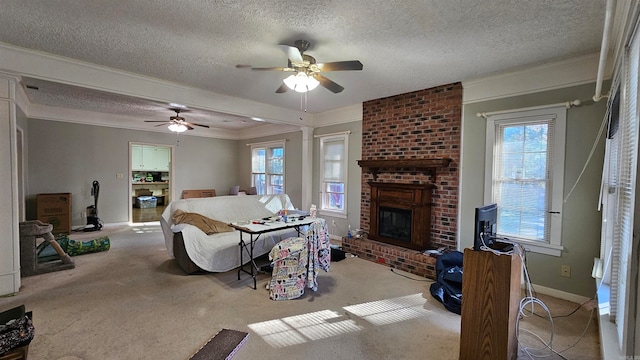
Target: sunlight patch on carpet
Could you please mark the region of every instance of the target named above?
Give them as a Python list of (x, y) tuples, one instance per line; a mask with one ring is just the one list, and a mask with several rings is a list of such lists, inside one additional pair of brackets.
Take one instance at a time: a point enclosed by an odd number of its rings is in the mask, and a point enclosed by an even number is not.
[(279, 348), (303, 343), (309, 341), (313, 341), (363, 330), (353, 320), (347, 319), (335, 311), (327, 310), (293, 316), (280, 319), (267, 321), (248, 325), (248, 327), (259, 335), (269, 344), (274, 347)]
[(422, 297), (421, 293), (411, 295), (376, 301), (344, 307), (345, 310), (352, 314), (362, 318), (367, 321), (375, 325), (384, 325), (424, 317), (426, 317), (431, 311), (424, 309), (427, 300)]
[[(281, 348), (345, 334), (360, 331), (364, 328), (345, 316), (331, 310), (322, 310), (320, 311), (251, 324), (247, 326), (261, 337), (270, 345), (276, 348)], [(349, 313), (359, 317), (377, 326), (426, 317), (432, 312), (423, 308), (427, 301), (420, 293), (411, 295), (342, 307)]]

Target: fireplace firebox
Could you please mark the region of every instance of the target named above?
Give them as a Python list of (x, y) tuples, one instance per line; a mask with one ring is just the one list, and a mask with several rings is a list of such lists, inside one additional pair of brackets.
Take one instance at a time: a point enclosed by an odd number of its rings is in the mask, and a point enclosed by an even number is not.
[(411, 242), (411, 231), (412, 211), (410, 210), (381, 206), (379, 209), (379, 235), (386, 237), (395, 239), (406, 242)]
[(431, 194), (435, 186), (431, 184), (410, 184), (375, 182), (369, 182), (371, 190), (369, 239), (421, 251), (430, 248), (431, 218)]

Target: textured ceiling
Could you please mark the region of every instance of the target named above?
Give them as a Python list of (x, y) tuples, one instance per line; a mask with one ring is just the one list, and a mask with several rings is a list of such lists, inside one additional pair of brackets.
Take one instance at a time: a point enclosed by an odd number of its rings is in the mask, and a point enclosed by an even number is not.
[[(454, 82), (477, 78), (511, 69), (597, 52), (600, 46), (605, 10), (605, 0), (540, 0), (536, 1), (492, 0), (422, 0), (390, 1), (386, 0), (244, 1), (219, 0), (213, 1), (50, 0), (44, 1), (2, 0), (0, 15), (0, 42), (157, 78), (217, 93), (300, 111), (300, 95), (292, 91), (282, 94), (274, 93), (288, 73), (278, 72), (260, 72), (236, 68), (237, 63), (263, 67), (287, 66), (287, 58), (277, 44), (291, 44), (299, 38), (312, 41), (307, 53), (321, 62), (359, 59), (364, 65), (363, 71), (343, 71), (322, 73), (346, 88), (342, 93), (334, 94), (320, 87), (308, 94), (307, 109), (312, 114), (366, 101)], [(119, 111), (132, 115), (146, 111), (166, 110), (166, 104), (148, 102), (86, 90), (81, 97), (73, 86), (53, 86), (37, 79), (28, 80), (41, 87), (41, 93), (26, 91), (33, 103), (105, 112)], [(230, 123), (238, 118), (208, 113), (212, 124), (234, 129)], [(236, 129), (252, 124), (245, 117)]]

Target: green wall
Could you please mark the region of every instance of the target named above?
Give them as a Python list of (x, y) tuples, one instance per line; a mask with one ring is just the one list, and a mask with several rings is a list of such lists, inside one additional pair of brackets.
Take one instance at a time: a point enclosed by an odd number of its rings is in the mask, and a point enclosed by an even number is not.
[[(583, 105), (568, 109), (567, 117), (566, 151), (563, 198), (565, 198), (581, 172), (597, 136), (606, 108), (606, 100), (595, 103), (591, 100), (596, 84), (588, 84), (572, 87), (463, 105), (460, 222), (460, 249), (472, 247), (473, 238), (474, 208), (489, 203), (484, 198), (485, 144), (486, 122), (484, 118), (477, 117), (476, 113), (517, 109), (552, 104), (562, 103), (576, 99), (583, 101)], [(599, 257), (601, 214), (597, 211), (604, 151), (604, 135), (598, 143), (595, 152), (574, 192), (563, 205), (562, 244), (564, 248), (560, 257), (532, 253), (528, 253), (526, 263), (532, 283), (543, 286), (591, 298), (595, 295), (595, 281), (590, 277), (594, 257)], [(571, 278), (560, 276), (560, 265), (569, 265), (571, 269)]]
[[(34, 119), (29, 119), (27, 141), (28, 162), (25, 166), (28, 182), (26, 194), (27, 200), (27, 219), (35, 219), (35, 196), (40, 193), (72, 192), (72, 226), (86, 225), (80, 212), (95, 202), (90, 192), (93, 180), (100, 181), (100, 192), (98, 208), (100, 219), (106, 223), (127, 222), (131, 200), (129, 196), (129, 142), (169, 145), (174, 148), (173, 170), (174, 198), (178, 198), (183, 189), (221, 189), (221, 194), (226, 194), (230, 186), (238, 183), (237, 171), (238, 157), (235, 140), (223, 140), (195, 136), (177, 135), (168, 133), (143, 131)], [(115, 174), (124, 174), (120, 180)]]

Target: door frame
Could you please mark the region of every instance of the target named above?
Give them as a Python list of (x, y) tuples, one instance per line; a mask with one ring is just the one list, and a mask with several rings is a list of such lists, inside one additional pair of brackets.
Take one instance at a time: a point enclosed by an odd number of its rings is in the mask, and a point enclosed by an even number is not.
[(128, 154), (128, 202), (128, 220), (131, 225), (133, 222), (133, 204), (130, 203), (134, 195), (132, 181), (133, 176), (132, 163), (132, 145), (141, 145), (161, 147), (169, 148), (169, 175), (168, 198), (165, 198), (165, 207), (168, 203), (167, 199), (173, 199), (174, 189), (174, 169), (175, 149), (174, 145), (155, 143), (151, 143), (135, 141), (129, 141)]

